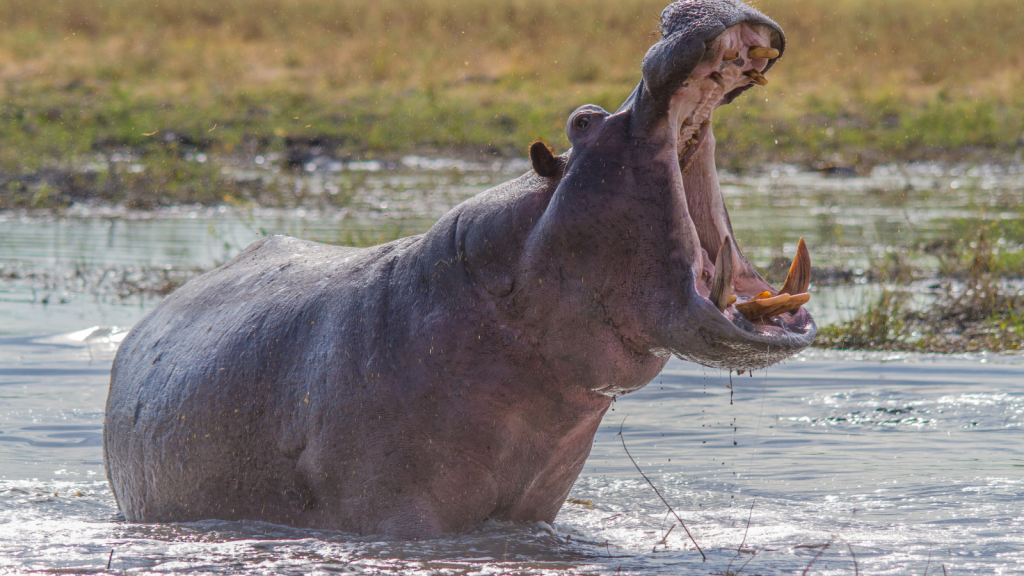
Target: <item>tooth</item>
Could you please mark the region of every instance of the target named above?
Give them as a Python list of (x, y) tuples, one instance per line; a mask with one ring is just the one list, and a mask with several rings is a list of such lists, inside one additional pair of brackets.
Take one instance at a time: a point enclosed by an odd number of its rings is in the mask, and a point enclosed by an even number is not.
[(773, 297), (758, 299), (753, 301), (758, 305), (764, 309), (769, 309), (778, 304), (785, 304), (791, 297), (789, 294), (781, 293)]
[(802, 237), (798, 243), (797, 252), (781, 292), (775, 296), (766, 291), (757, 295), (752, 299), (736, 305), (736, 309), (750, 320), (766, 319), (798, 309), (809, 301), (810, 296), (807, 292), (810, 283), (811, 265), (809, 252)]
[(717, 255), (716, 259), (714, 276), (711, 289), (710, 300), (718, 307), (720, 311), (724, 311), (731, 303), (731, 290), (733, 279), (733, 258), (732, 241), (729, 235), (726, 235)]
[(792, 295), (788, 302), (777, 306), (764, 313), (764, 317), (773, 317), (799, 308), (810, 300), (810, 294), (805, 293), (801, 294)]
[(767, 298), (758, 298), (736, 305), (736, 309), (750, 320), (754, 320), (771, 317), (777, 309), (784, 307), (791, 298), (789, 294), (780, 294), (776, 296)]
[(806, 293), (809, 287), (811, 272), (811, 265), (809, 253), (803, 238), (798, 241), (797, 253), (789, 270), (787, 278), (782, 288), (781, 292), (793, 295)]
[(693, 124), (693, 120), (692, 119), (688, 117), (689, 118), (685, 118), (682, 123), (683, 126), (689, 126)]
[(723, 55), (723, 61), (732, 61), (738, 59), (740, 56), (740, 51), (737, 49), (727, 49)]
[(771, 59), (779, 57), (779, 51), (775, 49), (767, 47), (750, 47), (747, 53), (749, 58), (755, 59), (766, 58)]
[(766, 86), (768, 83), (768, 79), (756, 70), (752, 69), (743, 73), (747, 76), (755, 83), (761, 86)]
[(717, 84), (724, 89), (726, 86), (724, 78), (719, 72), (715, 71), (710, 74), (709, 78)]

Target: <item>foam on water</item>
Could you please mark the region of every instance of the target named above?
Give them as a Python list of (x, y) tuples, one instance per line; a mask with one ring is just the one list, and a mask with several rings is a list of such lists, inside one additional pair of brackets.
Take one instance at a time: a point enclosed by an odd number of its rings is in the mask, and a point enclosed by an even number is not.
[[(391, 542), (334, 532), (301, 530), (255, 522), (206, 522), (166, 525), (132, 525), (121, 522), (102, 470), (100, 438), (109, 365), (124, 330), (94, 327), (61, 336), (0, 338), (0, 573), (51, 570), (103, 573), (110, 557), (113, 573), (282, 573), (541, 574), (562, 573), (721, 574), (741, 569), (744, 574), (800, 573), (811, 561), (814, 574), (853, 574), (855, 567), (866, 574), (949, 573), (1018, 573), (1024, 569), (1024, 449), (1024, 359), (1018, 356), (943, 357), (911, 355), (864, 357), (816, 351), (752, 377), (730, 377), (675, 360), (650, 386), (617, 402), (599, 430), (588, 464), (554, 525), (489, 522), (465, 534), (422, 542)], [(684, 522), (708, 558), (706, 562), (623, 452), (620, 425), (630, 453)]]

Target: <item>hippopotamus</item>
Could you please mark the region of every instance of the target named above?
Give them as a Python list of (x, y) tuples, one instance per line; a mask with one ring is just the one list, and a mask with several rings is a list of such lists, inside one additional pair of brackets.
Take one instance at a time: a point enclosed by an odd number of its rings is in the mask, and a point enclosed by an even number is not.
[(767, 83), (765, 74), (784, 52), (784, 35), (777, 23), (738, 0), (685, 0), (670, 4), (661, 15), (661, 38), (642, 59), (642, 79), (626, 102), (614, 113), (586, 104), (567, 117), (568, 152), (556, 156), (543, 142), (530, 146), (531, 171), (457, 205), (423, 234), (368, 248), (339, 247), (280, 236), (262, 238), (224, 265), (185, 284), (142, 319), (123, 340), (112, 367), (103, 438), (106, 473), (119, 507), (129, 522), (184, 522), (204, 519), (247, 520), (401, 538), (423, 538), (465, 530), (483, 521), (553, 521), (583, 467), (602, 417), (617, 397), (640, 389), (657, 376), (671, 356), (736, 372), (762, 369), (810, 345), (818, 329), (805, 307), (811, 262), (802, 241), (783, 289), (775, 289), (759, 276), (738, 247), (717, 179), (712, 114), (746, 90)]

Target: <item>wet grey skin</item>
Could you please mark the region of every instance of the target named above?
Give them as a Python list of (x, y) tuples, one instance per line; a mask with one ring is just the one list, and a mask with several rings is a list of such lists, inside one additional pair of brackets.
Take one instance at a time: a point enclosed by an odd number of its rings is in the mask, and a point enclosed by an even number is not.
[[(567, 119), (571, 151), (556, 157), (540, 142), (530, 149), (535, 170), (466, 201), (441, 218), (427, 233), (370, 248), (336, 247), (280, 236), (259, 240), (228, 263), (178, 289), (134, 327), (121, 346), (113, 365), (104, 427), (104, 454), (108, 478), (120, 508), (131, 523), (245, 519), (403, 538), (421, 538), (465, 530), (485, 520), (553, 521), (588, 457), (595, 431), (614, 398), (644, 387), (672, 356), (727, 370), (753, 370), (776, 363), (811, 344), (817, 328), (803, 307), (753, 321), (735, 308), (763, 290), (778, 294), (756, 274), (736, 247), (715, 172), (711, 114), (758, 78), (784, 49), (782, 32), (773, 21), (736, 0), (674, 2), (662, 14), (663, 37), (643, 59), (643, 79), (630, 99), (613, 115), (595, 106), (582, 106)], [(747, 51), (758, 46), (775, 57), (750, 58)]]

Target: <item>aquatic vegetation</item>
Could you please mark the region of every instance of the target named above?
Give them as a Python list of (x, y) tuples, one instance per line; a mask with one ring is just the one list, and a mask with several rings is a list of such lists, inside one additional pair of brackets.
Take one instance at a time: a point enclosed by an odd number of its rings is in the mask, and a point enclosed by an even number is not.
[(857, 315), (848, 321), (822, 328), (815, 344), (819, 347), (842, 349), (891, 350), (939, 352), (1015, 351), (1024, 348), (1024, 270), (1020, 251), (998, 251), (982, 231), (974, 242), (945, 242), (937, 281), (930, 287), (932, 297), (930, 303), (922, 307), (913, 305), (913, 289), (906, 284), (887, 287)]
[(41, 304), (58, 304), (78, 294), (87, 294), (104, 298), (112, 297), (123, 300), (139, 297), (166, 296), (194, 277), (206, 271), (200, 268), (121, 266), (90, 266), (76, 263), (71, 269), (61, 270), (25, 268), (21, 266), (0, 264), (0, 285), (31, 289)]

